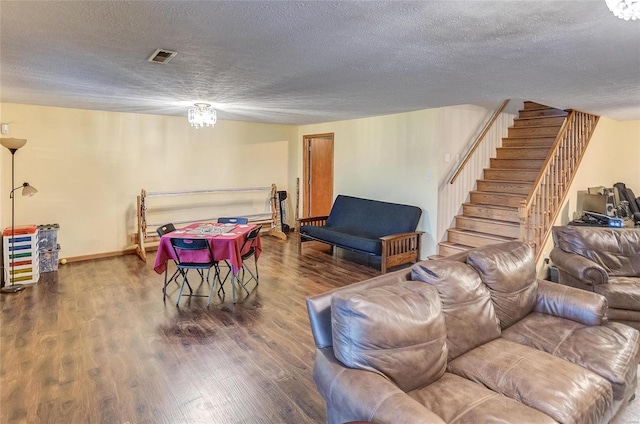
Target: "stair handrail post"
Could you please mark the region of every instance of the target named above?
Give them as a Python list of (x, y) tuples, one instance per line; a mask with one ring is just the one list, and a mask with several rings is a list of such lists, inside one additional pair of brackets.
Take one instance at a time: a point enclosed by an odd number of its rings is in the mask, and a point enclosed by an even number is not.
[(448, 183), (453, 184), (456, 180), (470, 159), (473, 154), (477, 149), (484, 138), (506, 106), (509, 103), (510, 99), (506, 99), (494, 113), (490, 119), (484, 127), (482, 131), (476, 139), (471, 148), (466, 154), (462, 161), (458, 166), (454, 174)]
[(523, 198), (520, 202), (518, 209), (518, 213), (520, 224), (520, 237), (521, 241), (528, 242), (529, 236), (528, 238), (527, 229), (528, 213), (529, 211), (527, 207), (527, 202)]

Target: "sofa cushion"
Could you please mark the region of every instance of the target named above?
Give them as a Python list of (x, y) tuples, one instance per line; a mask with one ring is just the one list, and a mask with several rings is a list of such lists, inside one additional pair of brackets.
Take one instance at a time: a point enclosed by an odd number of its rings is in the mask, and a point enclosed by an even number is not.
[(607, 284), (602, 284), (594, 286), (594, 291), (604, 296), (607, 300), (608, 306), (612, 308), (632, 310), (640, 310), (640, 278), (628, 277), (610, 277)]
[(538, 349), (581, 366), (594, 372), (608, 380), (612, 384), (614, 400), (618, 400), (630, 397), (633, 393), (637, 371), (637, 364), (635, 359), (639, 348), (638, 331), (627, 326), (616, 323), (608, 323), (604, 325), (590, 326), (566, 319), (538, 313), (533, 313), (503, 331), (503, 338), (511, 341)]
[(300, 235), (307, 235), (324, 241), (344, 248), (357, 250), (371, 253), (375, 255), (381, 255), (382, 247), (382, 242), (376, 235), (365, 233), (338, 229), (324, 226), (302, 226), (300, 229)]
[(440, 300), (434, 288), (421, 282), (408, 281), (393, 285), (377, 287), (363, 292), (338, 292), (333, 296), (331, 307), (332, 321), (333, 347), (336, 358), (348, 367), (376, 372), (386, 376), (405, 392), (428, 384), (436, 380), (445, 372), (447, 354), (445, 322), (442, 314)]
[(539, 411), (498, 393), (494, 392), (479, 384), (450, 373), (445, 373), (439, 380), (425, 387), (410, 392), (407, 394), (448, 423), (455, 423), (460, 424), (464, 423), (503, 424), (507, 423), (518, 424), (557, 423), (555, 420)]
[(413, 206), (379, 201), (342, 195), (338, 195), (335, 200), (326, 223), (326, 227), (356, 235), (364, 235), (377, 238), (393, 234), (415, 231), (422, 213), (420, 208)]
[(478, 346), (501, 336), (500, 323), (495, 313), (489, 290), (482, 282), (477, 272), (470, 266), (462, 262), (442, 260), (429, 260), (417, 263), (412, 267), (411, 279), (425, 282), (435, 287), (440, 297), (447, 330), (447, 339), (449, 352), (448, 359), (450, 360)]
[(613, 403), (612, 389), (610, 383), (600, 376), (579, 366), (536, 349), (500, 338), (472, 350), (450, 362), (447, 370), (458, 375), (483, 385), (490, 389), (547, 414), (557, 421), (566, 424), (593, 424), (603, 422), (609, 418), (608, 413)]
[(533, 249), (524, 242), (508, 242), (495, 245), (491, 245), (475, 249), (469, 252), (467, 263), (477, 271), (485, 285), (489, 288), (494, 306), (502, 328), (506, 328), (532, 311), (535, 305), (537, 294), (537, 287), (535, 263)]
[(572, 226), (564, 226), (560, 227), (553, 227), (553, 235), (555, 246), (560, 248), (565, 252), (577, 254), (589, 259), (603, 267), (609, 275), (618, 276), (640, 277), (640, 229), (627, 228), (621, 229)]

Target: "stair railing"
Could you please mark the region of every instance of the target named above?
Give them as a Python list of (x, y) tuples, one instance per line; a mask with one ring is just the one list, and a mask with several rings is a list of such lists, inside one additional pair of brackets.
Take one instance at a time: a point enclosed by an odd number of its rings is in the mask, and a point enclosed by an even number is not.
[(461, 162), (456, 169), (455, 173), (453, 175), (450, 179), (449, 183), (453, 184), (469, 161), (471, 157), (478, 147), (500, 114), (504, 109), (511, 99), (507, 99), (506, 98), (500, 106), (493, 114), (482, 130)]
[(534, 188), (526, 200), (522, 201), (519, 208), (521, 239), (534, 247), (537, 260), (550, 233), (551, 227), (556, 220), (576, 172), (599, 119), (598, 116), (572, 110), (567, 117), (533, 186)]

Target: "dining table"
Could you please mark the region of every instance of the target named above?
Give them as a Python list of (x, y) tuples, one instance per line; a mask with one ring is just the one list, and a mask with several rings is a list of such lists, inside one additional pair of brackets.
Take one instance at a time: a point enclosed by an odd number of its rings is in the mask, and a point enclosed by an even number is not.
[[(227, 261), (230, 265), (232, 277), (232, 300), (235, 304), (235, 282), (238, 273), (242, 266), (242, 255), (252, 247), (248, 244), (243, 247), (245, 251), (241, 251), (247, 234), (257, 226), (253, 224), (231, 224), (207, 222), (192, 223), (185, 227), (163, 235), (160, 239), (154, 265), (155, 272), (162, 275), (165, 271), (169, 260), (178, 261), (170, 240), (174, 238), (186, 238), (195, 239), (202, 238), (207, 240), (211, 248), (215, 262)], [(189, 257), (181, 253), (181, 258), (196, 262), (209, 260), (206, 252), (184, 252), (195, 256)], [(260, 255), (262, 249), (260, 235), (256, 240), (255, 253), (257, 259)]]

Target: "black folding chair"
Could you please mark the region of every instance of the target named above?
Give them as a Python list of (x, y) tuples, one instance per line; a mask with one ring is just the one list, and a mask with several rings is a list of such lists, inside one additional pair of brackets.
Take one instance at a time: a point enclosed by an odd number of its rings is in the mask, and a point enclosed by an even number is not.
[[(238, 274), (243, 273), (238, 278), (238, 282), (248, 294), (249, 292), (245, 285), (254, 280), (256, 283), (256, 287), (259, 283), (259, 276), (257, 262), (257, 240), (261, 229), (261, 225), (258, 225), (249, 232), (248, 232), (241, 248), (242, 267), (241, 271), (239, 270)], [(251, 258), (253, 256), (255, 274), (248, 265), (247, 260)], [(250, 278), (245, 282), (245, 272), (250, 273)]]
[[(190, 294), (187, 296), (196, 297), (208, 297), (207, 308), (210, 304), (211, 298), (215, 284), (216, 277), (220, 281), (219, 277), (218, 264), (214, 259), (213, 253), (209, 244), (208, 240), (199, 238), (171, 238), (170, 241), (176, 256), (176, 265), (183, 278), (182, 282), (176, 303), (178, 306), (185, 284), (189, 287)], [(211, 281), (209, 295), (199, 295), (193, 293), (193, 289), (188, 281), (187, 275), (189, 270), (195, 269), (201, 272), (201, 282), (206, 280), (208, 283), (211, 268), (214, 268), (215, 272), (212, 283)], [(203, 260), (194, 261), (192, 260), (187, 260), (187, 251), (192, 256), (197, 252), (201, 252), (203, 256)], [(206, 278), (204, 276), (205, 269), (207, 271)]]
[[(163, 293), (163, 302), (166, 298), (166, 289), (168, 285), (171, 281), (175, 281), (179, 285), (178, 279), (177, 278), (180, 273), (178, 268), (175, 270), (171, 277), (172, 278), (167, 279), (168, 275), (168, 263), (165, 270)], [(175, 226), (171, 223), (169, 223), (158, 227), (156, 231), (159, 237), (172, 232), (175, 231)]]

